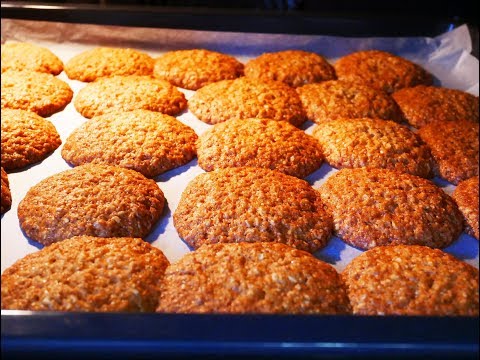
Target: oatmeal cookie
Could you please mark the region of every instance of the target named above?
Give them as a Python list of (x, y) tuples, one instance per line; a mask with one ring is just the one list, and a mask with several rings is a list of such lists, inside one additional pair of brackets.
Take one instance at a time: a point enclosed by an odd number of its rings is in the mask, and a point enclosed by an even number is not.
[(319, 124), (314, 129), (312, 134), (320, 143), (327, 162), (335, 168), (350, 168), (367, 167), (391, 169), (427, 178), (433, 177), (433, 160), (429, 149), (419, 136), (406, 127), (391, 121), (376, 119), (361, 118), (363, 119), (339, 119)]
[(5, 213), (7, 211), (11, 208), (12, 200), (9, 184), (8, 176), (3, 167), (1, 167), (1, 214)]
[(7, 42), (1, 45), (1, 69), (2, 73), (7, 70), (26, 71), (31, 71), (49, 73), (53, 75), (59, 75), (63, 70), (63, 62), (53, 53), (49, 49), (34, 44), (23, 42)]
[(38, 162), (43, 160), (59, 147), (61, 143), (60, 137), (54, 125), (49, 121), (32, 112), (15, 109), (2, 109), (1, 114), (1, 166), (8, 170), (13, 169), (18, 169)]
[(115, 111), (129, 111), (139, 109), (155, 111), (171, 115), (175, 115), (186, 109), (187, 103), (185, 96), (175, 87), (166, 81), (146, 76), (133, 76), (117, 76), (106, 78), (102, 78), (82, 88), (74, 99), (74, 105), (77, 111), (85, 117), (89, 118)]
[(154, 60), (147, 54), (134, 49), (126, 48), (99, 47), (84, 51), (70, 59), (65, 65), (65, 72), (70, 79), (86, 82), (91, 82), (102, 77), (109, 77), (117, 75), (151, 75), (153, 70)]
[(244, 166), (266, 168), (279, 171), (283, 173), (301, 178), (305, 177), (320, 167), (323, 161), (323, 155), (318, 142), (303, 131), (286, 122), (266, 119), (235, 119), (216, 125), (211, 129), (200, 136), (198, 142), (198, 163), (201, 168), (207, 171), (211, 171), (215, 169), (231, 167), (240, 167)]
[(298, 87), (307, 84), (336, 79), (335, 71), (332, 65), (321, 55), (311, 52), (299, 50), (286, 50), (275, 52), (265, 53), (255, 58), (248, 61), (245, 65), (245, 76), (255, 79), (264, 80), (274, 80), (283, 82), (292, 87)]
[(418, 85), (431, 85), (433, 81), (432, 75), (420, 66), (404, 58), (385, 51), (373, 50), (365, 50), (352, 53), (340, 58), (334, 65), (337, 75), (339, 79), (367, 85), (374, 88), (384, 91), (388, 93), (393, 93), (401, 89)]
[(347, 286), (354, 314), (363, 315), (385, 315), (472, 316), (479, 316), (479, 296), (478, 269), (440, 250), (418, 245), (398, 245), (378, 247), (365, 252), (351, 261), (343, 271), (342, 276)]
[(62, 110), (69, 104), (73, 96), (73, 91), (67, 83), (50, 74), (30, 71), (16, 71), (10, 70), (2, 73), (1, 78), (1, 108), (21, 109), (34, 112), (41, 116), (46, 117)]
[(343, 169), (330, 176), (320, 188), (321, 198), (333, 214), (334, 228), (335, 234), (348, 244), (364, 250), (378, 246), (404, 244), (409, 245), (423, 245), (435, 248), (443, 248), (456, 241), (463, 229), (463, 218), (453, 199), (431, 181), (412, 175), (391, 170), (368, 168), (359, 168), (355, 169)]
[(1, 309), (49, 311), (112, 312), (153, 312), (157, 308), (161, 281), (169, 262), (161, 251), (139, 238), (102, 238), (87, 236), (77, 236), (49, 246), (25, 256), (4, 271), (1, 278)]
[(115, 165), (135, 170), (148, 177), (154, 177), (164, 172), (185, 164), (194, 158), (196, 154), (195, 142), (198, 138), (193, 129), (183, 124), (172, 116), (145, 110), (136, 110), (129, 112), (112, 112), (92, 118), (73, 131), (67, 139), (62, 151), (62, 157), (69, 163), (76, 166), (88, 163)]
[(206, 85), (223, 80), (234, 79), (243, 75), (244, 65), (232, 56), (218, 52), (202, 49), (185, 50), (169, 51), (155, 60), (153, 75), (157, 78), (166, 80), (176, 86), (192, 90), (197, 90)]
[(205, 86), (197, 91), (188, 101), (188, 107), (197, 118), (209, 124), (215, 124), (232, 119), (264, 118), (287, 121), (295, 126), (299, 126), (306, 120), (301, 101), (294, 89), (279, 81), (260, 81), (253, 79), (243, 77), (233, 80), (224, 80)]
[(114, 166), (88, 164), (58, 173), (43, 180), (31, 188), (18, 206), (18, 215), (21, 228), (29, 238), (44, 245), (48, 245), (78, 235), (84, 235), (102, 237), (146, 237), (162, 214), (165, 201), (163, 193), (155, 182), (146, 178), (138, 172)]
[(435, 161), (434, 166), (434, 170), (435, 174), (454, 184), (456, 184), (473, 176), (478, 176), (479, 172), (479, 124), (464, 120), (447, 122), (433, 123), (422, 127), (418, 132), (419, 136), (425, 141), (430, 148)]
[(199, 248), (202, 244), (217, 243), (256, 242), (280, 242), (312, 253), (326, 245), (331, 235), (331, 217), (325, 210), (318, 193), (305, 181), (273, 170), (247, 167), (221, 169), (199, 175), (190, 182), (183, 192), (179, 203), (173, 215), (174, 224), (181, 238), (194, 249)]
[(382, 91), (361, 84), (357, 84), (336, 80), (332, 80), (319, 83), (309, 84), (303, 86), (296, 89), (299, 95), (306, 112), (308, 119), (318, 124), (329, 121), (342, 118), (376, 118), (398, 122), (402, 122), (403, 118), (399, 107), (391, 97)]
[(478, 123), (479, 121), (479, 98), (468, 93), (458, 90), (439, 87), (421, 85), (411, 88), (406, 88), (395, 93), (392, 96), (401, 109), (403, 115), (410, 125), (420, 128), (431, 123), (436, 123), (448, 121), (467, 120)]
[(465, 221), (465, 229), (467, 233), (473, 236), (478, 240), (479, 238), (479, 177), (477, 176), (460, 182), (454, 191), (452, 195), (464, 217)]
[(195, 313), (248, 313), (347, 314), (351, 311), (344, 285), (340, 276), (332, 266), (317, 259), (310, 254), (279, 243), (239, 243), (237, 244), (220, 244), (206, 245), (195, 251), (187, 254), (176, 263), (167, 268), (161, 290), (158, 312)]

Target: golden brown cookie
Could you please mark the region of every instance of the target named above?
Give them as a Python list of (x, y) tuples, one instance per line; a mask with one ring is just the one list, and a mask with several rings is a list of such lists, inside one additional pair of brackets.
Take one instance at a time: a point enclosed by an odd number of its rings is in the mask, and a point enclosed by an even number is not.
[(365, 252), (351, 261), (343, 271), (342, 276), (347, 286), (354, 314), (363, 315), (406, 315), (439, 316), (479, 316), (479, 296), (478, 269), (440, 250), (418, 245), (380, 246)]
[(191, 112), (199, 119), (209, 124), (215, 124), (232, 119), (264, 118), (287, 121), (296, 126), (300, 125), (306, 120), (300, 99), (294, 89), (281, 82), (275, 81), (260, 81), (253, 79), (243, 77), (233, 80), (225, 80), (210, 84), (198, 90), (188, 101), (188, 106)]
[(1, 214), (5, 213), (7, 211), (11, 208), (12, 201), (11, 192), (9, 187), (9, 183), (8, 176), (3, 167), (1, 167)]
[(306, 112), (308, 119), (319, 124), (325, 122), (342, 118), (376, 118), (395, 121), (402, 122), (403, 118), (400, 110), (394, 100), (387, 94), (379, 90), (364, 85), (351, 83), (337, 80), (332, 80), (319, 83), (309, 84), (303, 86), (296, 89), (299, 95)]
[(436, 123), (432, 123), (421, 128), (418, 133), (423, 140), (430, 148), (435, 161), (434, 170), (436, 174), (454, 184), (456, 184), (473, 176), (478, 176), (479, 172), (479, 124), (464, 120), (453, 121)]
[(48, 49), (34, 44), (23, 42), (8, 42), (1, 45), (1, 69), (2, 73), (7, 70), (26, 71), (32, 71), (48, 73), (55, 75), (60, 74), (63, 70), (63, 62), (53, 53)]
[(460, 182), (454, 191), (452, 195), (464, 217), (465, 221), (465, 231), (469, 234), (473, 236), (478, 240), (479, 238), (479, 177), (477, 176)]
[(392, 96), (399, 106), (409, 124), (419, 129), (427, 124), (448, 121), (467, 120), (479, 123), (479, 98), (471, 94), (458, 90), (439, 87), (420, 85), (412, 88), (406, 88), (395, 93)]
[(345, 288), (340, 276), (332, 266), (317, 259), (310, 254), (279, 243), (240, 243), (236, 244), (220, 244), (206, 245), (195, 251), (187, 254), (176, 263), (167, 268), (161, 290), (161, 294), (157, 312), (194, 313), (248, 313), (349, 314), (351, 310)]
[(73, 96), (73, 92), (67, 83), (50, 74), (30, 71), (15, 71), (11, 70), (2, 73), (1, 78), (1, 108), (21, 109), (34, 112), (41, 116), (46, 117), (62, 110), (69, 104)]
[(248, 61), (245, 65), (245, 76), (255, 79), (264, 80), (274, 80), (283, 82), (292, 87), (298, 87), (307, 84), (336, 79), (335, 70), (324, 57), (316, 53), (299, 50), (287, 50), (275, 52), (265, 53), (255, 58)]
[(174, 225), (182, 239), (193, 248), (199, 248), (202, 244), (246, 242), (275, 242), (284, 243), (302, 250), (313, 252), (325, 246), (331, 235), (332, 216), (327, 214), (317, 192), (305, 181), (273, 170), (247, 167), (221, 169), (199, 175), (190, 182), (183, 192), (179, 203), (173, 215)]
[(115, 111), (129, 111), (139, 109), (149, 110), (164, 113), (170, 115), (175, 115), (187, 108), (187, 102), (185, 96), (175, 87), (166, 81), (152, 78), (147, 76), (133, 76), (117, 76), (106, 78), (102, 78), (92, 83), (90, 83), (81, 89), (74, 100), (74, 105), (77, 111), (85, 117), (89, 118)]
[(423, 245), (435, 248), (442, 248), (448, 246), (458, 238), (463, 228), (463, 218), (453, 199), (431, 181), (412, 175), (384, 169), (364, 168), (343, 169), (330, 176), (319, 189), (322, 201), (326, 204), (333, 216), (335, 234), (348, 244), (363, 250), (378, 246), (403, 244), (408, 245)]
[(1, 166), (8, 170), (22, 168), (28, 165), (36, 163), (46, 158), (56, 149), (61, 145), (61, 139), (54, 125), (49, 121), (32, 112), (15, 109), (2, 109), (1, 114)]
[(21, 228), (29, 238), (44, 245), (48, 245), (74, 236), (81, 235), (104, 237), (145, 237), (151, 230), (162, 214), (165, 200), (162, 192), (155, 182), (146, 178), (138, 172), (114, 166), (88, 164), (58, 173), (43, 180), (31, 188), (18, 206), (18, 215)]
[(283, 173), (301, 178), (305, 177), (320, 167), (323, 161), (323, 156), (318, 142), (303, 131), (286, 122), (266, 119), (236, 119), (215, 125), (212, 129), (202, 134), (197, 143), (198, 163), (201, 168), (207, 171), (222, 168), (247, 166), (265, 168), (279, 171)]
[(339, 79), (367, 85), (372, 87), (389, 93), (393, 93), (403, 88), (419, 85), (431, 85), (433, 81), (432, 75), (420, 66), (402, 57), (384, 51), (374, 50), (367, 50), (352, 53), (340, 58), (334, 65), (337, 75)]
[(157, 308), (161, 281), (169, 262), (161, 251), (139, 238), (102, 238), (87, 236), (77, 236), (49, 246), (22, 258), (4, 271), (1, 278), (1, 309), (45, 311), (117, 312), (152, 312)]
[(170, 51), (155, 60), (153, 75), (157, 78), (166, 80), (176, 86), (192, 90), (196, 90), (206, 85), (223, 80), (234, 79), (243, 75), (243, 71), (244, 65), (232, 56), (218, 52), (202, 49), (192, 49), (190, 50), (184, 50)]
[(183, 124), (173, 117), (165, 114), (144, 110), (136, 110), (129, 112), (112, 112), (92, 118), (71, 133), (62, 149), (62, 157), (69, 163), (76, 166), (88, 163), (115, 165), (135, 170), (148, 177), (154, 177), (164, 172), (185, 164), (195, 157), (197, 136), (193, 129)]
[(147, 54), (134, 49), (125, 48), (99, 47), (93, 49), (87, 50), (75, 56), (68, 61), (65, 66), (65, 71), (68, 77), (72, 79), (86, 82), (90, 82), (102, 77), (109, 77), (117, 75), (151, 75), (153, 70), (154, 60)]
[(418, 136), (406, 127), (388, 120), (362, 118), (364, 119), (340, 119), (318, 124), (314, 129), (312, 134), (320, 143), (327, 162), (335, 168), (354, 168), (363, 167), (384, 168), (408, 173), (422, 177), (429, 178), (433, 176), (433, 160), (429, 149)]

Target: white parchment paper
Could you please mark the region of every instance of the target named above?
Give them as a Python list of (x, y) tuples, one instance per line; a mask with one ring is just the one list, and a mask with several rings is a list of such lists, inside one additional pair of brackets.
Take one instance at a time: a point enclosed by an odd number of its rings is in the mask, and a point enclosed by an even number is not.
[[(325, 56), (333, 63), (339, 57), (360, 49), (377, 49), (389, 51), (421, 64), (435, 76), (436, 85), (463, 90), (479, 96), (479, 62), (471, 54), (471, 41), (468, 29), (465, 25), (434, 38), (417, 37), (403, 38), (348, 38), (342, 37), (243, 33), (122, 27), (1, 19), (1, 41), (28, 41), (50, 49), (65, 62), (82, 51), (99, 45), (137, 48), (155, 57), (169, 50), (197, 48), (205, 48), (230, 54), (244, 62), (265, 52), (293, 49), (300, 49), (316, 52)], [(61, 158), (61, 145), (53, 154), (40, 163), (21, 170), (8, 173), (13, 200), (12, 208), (1, 217), (1, 272), (20, 258), (41, 248), (39, 244), (28, 239), (20, 229), (17, 216), (17, 206), (31, 187), (47, 177), (71, 167)], [(162, 250), (172, 263), (191, 250), (179, 237), (173, 225), (172, 217), (184, 188), (197, 175), (204, 172), (195, 160), (184, 166), (170, 171), (155, 178), (168, 201), (163, 216), (146, 240)], [(317, 252), (315, 256), (333, 265), (339, 272), (361, 251), (347, 245), (337, 238), (332, 238), (326, 248)], [(75, 110), (72, 102), (63, 111), (48, 118), (56, 127), (63, 143), (73, 130), (86, 120)], [(463, 233), (456, 242), (444, 250), (479, 268), (479, 245), (477, 240)], [(326, 164), (305, 179), (316, 189), (336, 170)], [(194, 129), (199, 136), (211, 127), (196, 118), (193, 114), (187, 111), (176, 117)], [(58, 77), (68, 83), (76, 94), (86, 84), (71, 80), (63, 73)], [(454, 186), (436, 177), (433, 181), (449, 193), (454, 190)], [(308, 122), (302, 128), (310, 134), (315, 124)], [(188, 99), (195, 92), (181, 89)]]

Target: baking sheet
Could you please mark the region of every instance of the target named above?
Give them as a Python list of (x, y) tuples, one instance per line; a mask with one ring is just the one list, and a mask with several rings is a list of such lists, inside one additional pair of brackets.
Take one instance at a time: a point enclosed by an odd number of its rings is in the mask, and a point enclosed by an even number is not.
[[(471, 54), (471, 41), (467, 26), (463, 25), (451, 31), (434, 38), (415, 37), (411, 38), (350, 38), (327, 36), (261, 34), (163, 29), (151, 29), (114, 26), (107, 26), (1, 19), (1, 41), (29, 41), (50, 49), (65, 62), (82, 51), (99, 45), (137, 48), (155, 57), (169, 50), (194, 48), (205, 48), (231, 54), (243, 62), (264, 52), (284, 50), (290, 48), (314, 51), (327, 57), (332, 63), (341, 56), (360, 49), (377, 49), (389, 51), (405, 57), (420, 64), (433, 74), (437, 85), (463, 90), (479, 96), (479, 62)], [(13, 201), (12, 207), (1, 219), (1, 272), (20, 258), (43, 247), (28, 239), (22, 232), (18, 224), (17, 211), (18, 204), (32, 186), (47, 177), (71, 167), (61, 158), (61, 145), (55, 152), (42, 162), (19, 171), (8, 172)], [(174, 262), (191, 250), (179, 237), (173, 225), (172, 215), (178, 204), (183, 189), (197, 175), (204, 172), (194, 160), (184, 166), (167, 172), (155, 178), (167, 201), (163, 216), (150, 234), (145, 239), (163, 251), (170, 261)], [(339, 271), (362, 252), (333, 237), (325, 249), (315, 252), (315, 256), (331, 264)], [(475, 238), (462, 233), (458, 240), (443, 250), (479, 268), (479, 244)], [(48, 118), (56, 127), (63, 143), (71, 132), (86, 120), (75, 109), (72, 102), (63, 111)], [(319, 169), (305, 179), (316, 189), (336, 170), (325, 164)], [(200, 135), (212, 126), (200, 121), (187, 110), (176, 118), (190, 126)], [(86, 84), (75, 80), (69, 80), (64, 72), (58, 77), (69, 83), (75, 94)], [(449, 194), (454, 190), (454, 186), (436, 177), (433, 181)], [(302, 127), (308, 134), (313, 130), (314, 124), (307, 121)], [(182, 89), (188, 99), (195, 92)]]

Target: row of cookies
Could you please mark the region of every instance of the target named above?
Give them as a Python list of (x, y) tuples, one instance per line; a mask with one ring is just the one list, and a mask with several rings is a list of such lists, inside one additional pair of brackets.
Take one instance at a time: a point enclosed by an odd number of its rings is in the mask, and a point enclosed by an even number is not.
[[(241, 77), (234, 80), (224, 80), (207, 85), (198, 90), (188, 102), (188, 109), (200, 120), (210, 124), (215, 124), (233, 118), (243, 118), (254, 117), (288, 121), (296, 126), (302, 125), (307, 119), (319, 124), (341, 118), (377, 118), (399, 122), (407, 121), (411, 126), (420, 128), (428, 124), (446, 121), (466, 120), (478, 122), (478, 97), (457, 90), (438, 87), (421, 85), (400, 90), (391, 96), (382, 91), (365, 85), (339, 80), (332, 80), (305, 85), (295, 89), (281, 82), (272, 80), (258, 80), (245, 77)], [(89, 118), (112, 111), (142, 109), (161, 112), (175, 116), (187, 108), (187, 102), (183, 93), (167, 81), (146, 76), (130, 75), (124, 76), (103, 77), (81, 89), (74, 100), (74, 106), (84, 117)], [(68, 84), (50, 74), (10, 70), (2, 74), (2, 108), (17, 108), (32, 111), (42, 116), (49, 116), (63, 109), (72, 99), (73, 93)]]
[(19, 260), (2, 274), (1, 308), (41, 311), (138, 312), (183, 313), (237, 313), (389, 315), (470, 316), (478, 315), (478, 269), (471, 266), (442, 251), (422, 246), (398, 246), (379, 247), (367, 251), (353, 260), (340, 275), (328, 264), (303, 251), (278, 243), (243, 243), (206, 245), (171, 264), (159, 249), (138, 238), (106, 238), (77, 236), (44, 248)]
[[(404, 117), (412, 126), (420, 127), (429, 122), (435, 121), (464, 119), (478, 121), (478, 99), (468, 94), (432, 86), (432, 76), (421, 67), (405, 59), (383, 51), (373, 50), (356, 52), (342, 57), (332, 66), (321, 55), (298, 50), (290, 50), (264, 54), (247, 62), (245, 66), (233, 57), (225, 54), (202, 49), (171, 51), (154, 60), (148, 55), (134, 49), (110, 48), (101, 47), (88, 50), (73, 57), (64, 68), (70, 79), (90, 82), (105, 77), (134, 75), (139, 76), (152, 76), (186, 89), (197, 90), (223, 80), (232, 80), (244, 76), (254, 82), (277, 81), (298, 89), (309, 119), (318, 123), (341, 117), (372, 117), (399, 121)], [(2, 46), (2, 71), (36, 71), (57, 74), (63, 70), (63, 63), (47, 49), (24, 43), (7, 43)], [(208, 111), (194, 104), (214, 98), (211, 93), (221, 93), (221, 98), (230, 93), (234, 94), (238, 88), (249, 87), (252, 98), (257, 93), (255, 86), (248, 82), (228, 83), (210, 87), (194, 102), (192, 110), (199, 119), (208, 123), (222, 122), (222, 114), (205, 115)], [(86, 118), (100, 114), (98, 110), (84, 113), (87, 106), (80, 98), (77, 108)], [(95, 87), (86, 92), (92, 96), (106, 87), (118, 86), (118, 81)], [(161, 111), (182, 111), (183, 105), (179, 103), (177, 107), (164, 105)], [(276, 117), (258, 112), (254, 114), (244, 114), (240, 117)], [(392, 94), (400, 109), (388, 98), (381, 94)], [(336, 106), (328, 104), (333, 94), (336, 98)], [(140, 103), (137, 108), (153, 106)], [(142, 97), (150, 95), (144, 94), (135, 100), (142, 102)], [(32, 53), (32, 57), (25, 57), (24, 53)], [(295, 124), (301, 120), (290, 120)], [(167, 93), (173, 91), (167, 87)], [(46, 82), (47, 77), (39, 82)]]
[[(428, 178), (437, 175), (454, 184), (478, 174), (478, 123), (461, 119), (432, 123), (423, 127), (415, 134), (406, 127), (376, 118), (362, 118), (356, 115), (317, 124), (313, 132), (313, 137), (317, 138), (328, 163), (335, 167), (377, 166), (395, 169)], [(130, 138), (130, 133), (141, 132), (150, 134), (152, 139), (159, 139), (160, 134), (169, 129), (174, 133), (184, 133), (185, 140), (175, 140), (181, 144), (194, 141), (197, 135), (171, 117), (156, 115), (143, 109), (126, 113), (132, 108), (123, 106), (122, 95), (106, 88), (87, 96), (92, 102), (87, 106), (90, 117), (99, 106), (109, 107), (106, 114), (94, 116), (79, 129), (64, 149), (66, 160), (73, 164), (92, 161), (95, 153), (100, 154), (111, 147), (105, 142), (110, 136), (110, 142), (117, 142), (126, 148), (121, 153), (125, 156), (134, 149), (126, 147), (132, 144), (120, 142)], [(284, 124), (262, 123), (261, 118), (276, 120), (289, 117), (288, 112), (274, 104), (279, 100), (278, 96), (268, 105), (263, 104), (260, 120), (244, 120), (260, 112), (246, 99), (237, 99), (234, 95), (251, 93), (240, 87), (224, 98), (232, 102), (228, 107), (224, 100), (225, 109), (235, 110), (222, 112), (229, 123), (222, 126), (218, 124), (205, 136), (199, 140), (199, 164), (205, 169), (232, 165), (236, 160), (229, 160), (232, 150), (246, 134), (259, 144), (263, 142), (265, 146), (279, 140), (275, 136), (286, 138), (295, 133), (295, 129)], [(2, 164), (6, 170), (20, 168), (43, 159), (60, 145), (60, 139), (53, 125), (35, 114), (20, 110), (12, 110), (7, 106), (2, 112)], [(73, 144), (78, 144), (85, 151), (90, 151), (79, 142), (81, 138), (92, 146), (90, 154), (83, 160), (76, 160), (70, 150)], [(303, 171), (285, 170), (296, 176), (304, 177), (321, 165), (314, 153), (313, 165)], [(201, 102), (204, 110), (211, 113), (218, 109), (216, 99)], [(307, 136), (298, 135), (296, 140), (291, 140), (290, 148), (300, 143), (311, 144)], [(215, 143), (229, 141), (232, 149), (224, 149), (228, 154), (228, 158)], [(178, 162), (177, 166), (182, 165), (193, 157), (194, 150), (190, 148), (182, 161)], [(271, 89), (267, 86), (252, 98), (266, 97)], [(161, 168), (148, 172), (147, 176), (153, 177), (170, 168)], [(115, 109), (111, 101), (103, 98), (105, 94), (112, 95), (120, 109)], [(106, 78), (119, 81), (112, 89), (122, 89), (120, 82), (124, 83), (126, 78)], [(173, 112), (161, 107), (150, 107), (157, 112), (166, 113)], [(257, 152), (245, 142), (241, 151)], [(263, 130), (276, 135), (262, 140)], [(282, 152), (285, 148), (277, 143), (274, 150)], [(96, 149), (95, 140), (103, 145), (103, 149)], [(160, 119), (164, 126), (155, 127), (155, 122)], [(153, 104), (148, 97), (142, 97), (143, 101)], [(155, 151), (146, 144), (146, 152)], [(246, 157), (243, 165), (252, 165)], [(188, 101), (195, 103), (195, 95)], [(32, 103), (22, 98), (21, 103)], [(101, 138), (96, 138), (96, 133), (103, 134)], [(7, 81), (2, 77), (2, 87)], [(285, 109), (292, 109), (288, 102)], [(182, 94), (176, 90), (182, 96), (174, 99), (184, 99)], [(102, 85), (100, 80), (93, 85)], [(113, 160), (118, 164), (122, 159)], [(301, 153), (305, 149), (296, 149)], [(283, 145), (288, 145), (287, 139)], [(243, 136), (237, 137), (238, 132)], [(293, 164), (298, 160), (292, 159)]]
[[(248, 241), (280, 241), (312, 253), (326, 246), (332, 230), (332, 215), (335, 235), (356, 248), (367, 249), (379, 245), (398, 244), (419, 244), (441, 248), (448, 246), (457, 239), (464, 227), (461, 209), (471, 230), (478, 235), (478, 206), (474, 200), (478, 195), (478, 176), (461, 183), (458, 190), (469, 189), (466, 196), (456, 196), (458, 206), (444, 191), (429, 180), (394, 170), (366, 167), (340, 170), (329, 177), (319, 190), (321, 196), (304, 180), (268, 168), (271, 158), (262, 163), (262, 156), (256, 156), (257, 167), (241, 166), (220, 168), (198, 176), (183, 190), (180, 202), (173, 216), (174, 224), (181, 238), (194, 249), (205, 243)], [(19, 225), (28, 237), (45, 245), (76, 235), (145, 237), (152, 230), (163, 210), (164, 195), (156, 183), (139, 172), (116, 166), (91, 163), (87, 163), (49, 177), (32, 187), (18, 206)], [(175, 166), (175, 160), (184, 155), (181, 149), (166, 156), (159, 156), (152, 160), (156, 165)], [(133, 160), (122, 157), (122, 146), (116, 146), (100, 163), (108, 162), (118, 149), (122, 161)], [(144, 164), (135, 162), (144, 172), (150, 170), (151, 157), (147, 156)], [(127, 152), (132, 144), (126, 143)], [(152, 116), (165, 116), (152, 112)], [(328, 215), (324, 210), (324, 203), (328, 209)], [(165, 139), (166, 144), (175, 142)], [(161, 151), (170, 149), (166, 145)]]
[(410, 87), (422, 84), (431, 85), (433, 77), (421, 67), (404, 59), (382, 51), (362, 51), (343, 57), (333, 66), (320, 54), (299, 50), (289, 50), (271, 53), (265, 53), (249, 61), (245, 65), (233, 57), (222, 53), (201, 49), (170, 51), (156, 59), (143, 52), (134, 49), (101, 47), (88, 50), (73, 57), (65, 64), (49, 50), (29, 43), (7, 42), (2, 47), (2, 72), (9, 70), (23, 70), (41, 72), (57, 75), (64, 71), (70, 79), (88, 82), (94, 81), (101, 77), (119, 75), (150, 75), (167, 80), (176, 86), (195, 91), (208, 84), (222, 80), (233, 79), (244, 75), (251, 78), (261, 80), (277, 80), (294, 87), (329, 80), (339, 79), (368, 84), (381, 90), (391, 93), (405, 87)]
[[(194, 131), (174, 118), (160, 113), (138, 110), (131, 112), (107, 114), (86, 122), (69, 136), (62, 150), (62, 156), (71, 164), (77, 166), (90, 163), (115, 165), (133, 169), (148, 177), (153, 177), (163, 172), (187, 163), (198, 153), (199, 165), (207, 171), (224, 168), (249, 166), (271, 169), (302, 178), (319, 168), (325, 153), (328, 163), (340, 168), (384, 168), (426, 177), (431, 176), (432, 164), (428, 149), (413, 132), (392, 122), (366, 119), (345, 120), (328, 123), (328, 130), (335, 135), (324, 134), (325, 128), (315, 129), (325, 137), (319, 143), (311, 136), (285, 122), (262, 119), (231, 120), (227, 123), (217, 125), (198, 138)], [(9, 169), (16, 167), (8, 165), (25, 165), (39, 160), (59, 146), (59, 136), (48, 128), (32, 126), (39, 117), (29, 112), (5, 109), (2, 113), (2, 164)], [(475, 131), (464, 132), (464, 136), (446, 137), (442, 143), (454, 142), (457, 146), (452, 155), (464, 160), (459, 165), (450, 159), (445, 160), (446, 168), (459, 178), (461, 170), (472, 179), (478, 178), (478, 134), (469, 142), (465, 140)], [(478, 211), (469, 211), (468, 225), (478, 234)], [(353, 194), (353, 189), (347, 186), (336, 197), (337, 203), (347, 193)], [(450, 122), (447, 127), (464, 125), (467, 130), (472, 123)], [(24, 120), (30, 122), (29, 133), (20, 126)], [(449, 245), (456, 237), (450, 237), (441, 247)], [(442, 211), (442, 207), (430, 207), (433, 212)], [(344, 204), (346, 209), (352, 209), (348, 201)], [(354, 172), (343, 171), (353, 178)], [(334, 129), (331, 125), (336, 123), (342, 125)], [(475, 187), (471, 185), (472, 196), (475, 195)], [(452, 156), (447, 146), (446, 156)], [(357, 131), (348, 133), (349, 127)], [(236, 184), (230, 189), (234, 194)], [(439, 134), (432, 131), (432, 136)], [(219, 207), (221, 212), (227, 210)], [(466, 183), (474, 183), (474, 179)]]
[[(214, 126), (198, 138), (194, 131), (171, 116), (146, 110), (135, 110), (127, 112), (114, 111), (92, 118), (70, 134), (62, 150), (62, 155), (70, 164), (75, 165), (91, 162), (103, 162), (135, 169), (149, 177), (153, 177), (190, 161), (198, 152), (199, 164), (204, 170), (234, 166), (258, 166), (276, 169), (291, 175), (303, 178), (320, 167), (324, 158), (332, 166), (338, 168), (367, 166), (393, 169), (427, 178), (439, 176), (454, 184), (478, 174), (478, 123), (462, 120), (427, 125), (415, 133), (406, 127), (387, 120), (364, 118), (343, 118), (315, 125), (311, 136), (285, 122), (274, 121), (268, 118), (259, 119), (237, 118)], [(18, 169), (42, 160), (61, 145), (60, 137), (52, 123), (32, 112), (2, 108), (2, 166), (7, 170)], [(140, 144), (138, 137), (142, 138), (144, 142)]]

